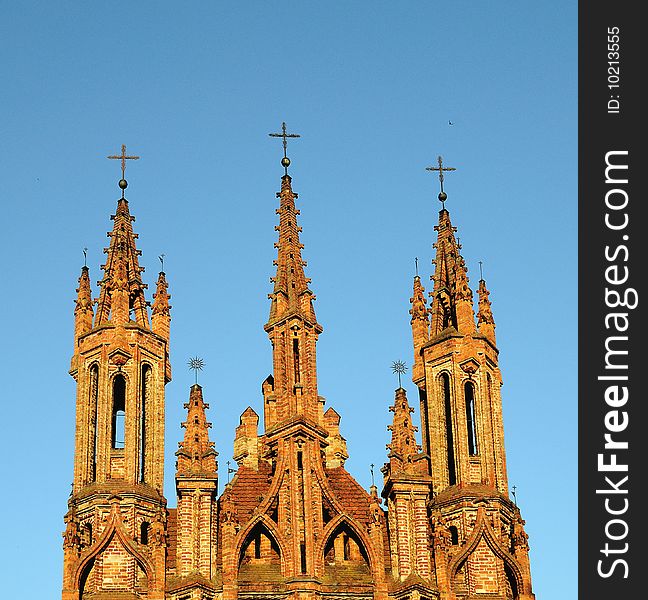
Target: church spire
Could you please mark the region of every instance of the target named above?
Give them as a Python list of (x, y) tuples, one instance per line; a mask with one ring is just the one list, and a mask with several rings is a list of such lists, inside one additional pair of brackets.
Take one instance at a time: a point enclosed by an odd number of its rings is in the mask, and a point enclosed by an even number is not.
[(105, 276), (99, 283), (101, 288), (95, 326), (103, 325), (110, 321), (114, 325), (123, 325), (131, 321), (131, 311), (134, 311), (134, 320), (141, 326), (149, 328), (149, 322), (144, 291), (147, 286), (142, 282), (141, 273), (145, 269), (138, 264), (138, 256), (142, 253), (136, 249), (135, 240), (138, 236), (133, 232), (132, 222), (136, 219), (130, 215), (127, 201), (123, 194), (128, 185), (125, 178), (126, 160), (138, 160), (139, 156), (126, 155), (126, 146), (122, 145), (121, 155), (108, 156), (109, 159), (117, 159), (121, 161), (122, 177), (118, 183), (123, 195), (118, 201), (116, 214), (111, 216), (114, 221), (113, 230), (107, 234), (111, 239), (109, 247), (103, 250), (107, 255), (106, 263), (102, 267)]
[(312, 324), (317, 324), (312, 303), (314, 296), (308, 287), (310, 279), (305, 276), (304, 269), (306, 263), (300, 255), (304, 245), (300, 243), (299, 234), (303, 229), (297, 225), (297, 216), (300, 212), (295, 206), (295, 200), (299, 197), (292, 189), (288, 168), (291, 162), (287, 155), (287, 138), (299, 138), (300, 134), (287, 134), (285, 121), (282, 125), (282, 133), (270, 133), (270, 137), (282, 137), (284, 154), (281, 163), (286, 172), (281, 179), (281, 191), (276, 194), (280, 201), (280, 207), (276, 211), (280, 216), (280, 224), (274, 228), (279, 232), (279, 239), (275, 246), (278, 250), (278, 257), (274, 263), (277, 267), (276, 276), (270, 279), (274, 284), (273, 292), (270, 296), (272, 301), (269, 321), (267, 327), (291, 314), (298, 313)]
[(486, 286), (485, 280), (482, 277), (479, 282), (478, 295), (478, 301), (479, 311), (477, 315), (477, 320), (479, 332), (486, 336), (495, 345), (495, 323), (491, 308), (491, 303), (489, 299), (490, 293)]
[(152, 328), (153, 332), (159, 334), (168, 341), (170, 333), (170, 310), (171, 306), (169, 303), (170, 296), (167, 291), (168, 287), (164, 271), (160, 271), (156, 285), (156, 291), (153, 295), (154, 300), (152, 308)]
[(267, 430), (279, 422), (296, 418), (303, 418), (323, 426), (323, 412), (317, 390), (316, 357), (315, 347), (318, 335), (323, 329), (316, 319), (313, 303), (315, 296), (309, 288), (310, 279), (305, 276), (304, 268), (306, 264), (301, 255), (302, 246), (299, 237), (302, 228), (297, 225), (297, 217), (301, 212), (294, 206), (297, 195), (292, 189), (291, 178), (287, 173), (290, 162), (286, 155), (286, 137), (299, 137), (295, 134), (287, 134), (283, 123), (283, 134), (269, 134), (284, 139), (284, 156), (281, 162), (286, 171), (281, 180), (281, 191), (276, 194), (281, 204), (276, 211), (280, 218), (275, 230), (279, 231), (279, 238), (275, 245), (277, 249), (276, 274), (270, 279), (274, 286), (270, 295), (271, 303), (269, 319), (264, 328), (273, 343), (273, 375), (267, 379), (264, 393), (266, 397), (264, 421)]
[(472, 303), (472, 292), (468, 284), (467, 270), (464, 259), (460, 254), (460, 246), (454, 234), (457, 229), (452, 226), (449, 213), (445, 207), (445, 202), (448, 197), (443, 188), (444, 172), (452, 171), (456, 168), (444, 167), (442, 157), (438, 156), (438, 167), (426, 167), (431, 171), (438, 171), (441, 190), (438, 197), (442, 204), (442, 208), (439, 214), (439, 222), (435, 229), (438, 233), (435, 245), (436, 255), (434, 262), (435, 272), (433, 277), (434, 287), (430, 295), (433, 299), (431, 309), (432, 316), (431, 331), (432, 338), (449, 327), (454, 327), (460, 334), (469, 334), (475, 332), (475, 318)]
[(423, 377), (424, 373), (424, 367), (420, 351), (421, 347), (429, 341), (429, 315), (424, 294), (425, 290), (417, 273), (414, 278), (413, 290), (413, 294), (410, 300), (412, 306), (409, 312), (411, 316), (411, 322), (414, 350), (414, 363), (412, 369), (413, 380), (417, 381)]
[(388, 409), (394, 413), (393, 424), (388, 426), (388, 430), (391, 431), (391, 442), (386, 446), (389, 450), (390, 470), (393, 474), (400, 471), (410, 471), (413, 458), (419, 454), (420, 448), (416, 443), (415, 434), (417, 427), (413, 425), (411, 415), (415, 410), (409, 406), (405, 390), (401, 387), (396, 390), (394, 405)]
[(127, 199), (121, 198), (118, 202), (116, 214), (110, 217), (114, 220), (113, 230), (108, 233), (111, 245), (103, 250), (107, 255), (106, 263), (102, 266), (104, 277), (99, 283), (100, 291), (95, 325), (102, 325), (110, 322), (116, 325), (126, 324), (132, 318), (130, 312), (133, 311), (134, 320), (141, 326), (148, 328), (149, 322), (144, 291), (147, 286), (142, 282), (141, 273), (145, 268), (139, 266), (138, 257), (142, 252), (136, 249), (135, 241), (138, 236), (133, 232), (132, 223), (135, 219), (130, 214)]
[(295, 206), (295, 199), (299, 196), (292, 191), (290, 175), (283, 175), (281, 182), (281, 191), (276, 194), (280, 201), (280, 207), (276, 211), (280, 216), (280, 225), (274, 228), (279, 232), (279, 239), (275, 246), (278, 250), (278, 256), (275, 264), (277, 268), (275, 277), (270, 279), (274, 284), (273, 292), (270, 296), (272, 301), (269, 321), (267, 327), (293, 314), (298, 314), (313, 325), (317, 323), (312, 302), (315, 297), (308, 286), (310, 279), (305, 276), (304, 267), (306, 263), (302, 258), (301, 251), (304, 246), (300, 243), (299, 234), (302, 230), (297, 224), (297, 216), (300, 212)]
[(88, 267), (84, 265), (82, 269), (77, 290), (77, 296), (74, 313), (75, 317), (75, 348), (78, 343), (79, 337), (92, 330), (93, 310), (91, 294), (91, 286)]
[(177, 476), (189, 476), (197, 474), (212, 474), (216, 477), (217, 467), (216, 459), (217, 453), (214, 448), (214, 442), (210, 442), (208, 430), (212, 425), (207, 421), (205, 411), (210, 406), (203, 401), (202, 387), (195, 383), (191, 388), (189, 402), (183, 406), (188, 410), (187, 420), (181, 424), (186, 429), (183, 441), (179, 443), (179, 448), (176, 453), (177, 459)]

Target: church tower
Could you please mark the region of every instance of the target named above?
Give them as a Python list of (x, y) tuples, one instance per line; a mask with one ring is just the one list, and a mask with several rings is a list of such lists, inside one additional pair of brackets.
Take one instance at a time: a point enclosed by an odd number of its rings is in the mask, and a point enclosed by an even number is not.
[(130, 158), (121, 147), (122, 177), (119, 183), (123, 194), (118, 201), (109, 243), (97, 300), (93, 302), (88, 268), (84, 266), (81, 273), (75, 311), (74, 351), (70, 372), (77, 384), (74, 473), (72, 489), (65, 518), (63, 600), (77, 600), (82, 597), (103, 598), (136, 598), (143, 594), (150, 599), (163, 599), (165, 580), (166, 502), (163, 496), (165, 386), (171, 377), (169, 358), (169, 299), (164, 272), (159, 275), (151, 319), (148, 310), (139, 258), (129, 205), (124, 195), (127, 184), (124, 175), (125, 160)]
[(475, 597), (481, 593), (490, 597), (532, 599), (527, 543), (519, 508), (510, 500), (506, 469), (500, 389), (502, 383), (495, 337), (495, 326), (485, 281), (480, 279), (478, 291), (479, 312), (475, 315), (467, 268), (445, 204), (447, 196), (443, 189), (443, 174), (446, 170), (439, 156), (439, 167), (429, 168), (439, 172), (442, 187), (438, 198), (443, 204), (435, 230), (437, 235), (430, 309), (426, 308), (424, 292), (419, 275), (415, 277), (410, 311), (414, 349), (413, 382), (418, 386), (421, 413), (423, 453), (429, 457), (431, 489), (429, 508), (437, 582), (442, 598)]
[[(258, 436), (258, 416), (250, 407), (242, 414), (235, 441), (235, 456), (238, 462), (237, 473), (220, 498), (223, 600), (252, 596), (259, 591), (259, 581), (268, 583), (264, 589), (303, 600), (338, 591), (368, 594), (379, 599), (386, 596), (384, 556), (386, 530), (378, 499), (362, 489), (345, 470), (346, 446), (339, 430), (340, 416), (331, 409), (324, 412), (324, 398), (317, 392), (316, 345), (323, 328), (317, 321), (313, 305), (315, 297), (309, 287), (310, 279), (305, 276), (296, 199), (288, 169), (290, 162), (286, 155), (286, 139), (296, 134), (287, 134), (284, 123), (282, 134), (284, 145), (283, 168), (277, 213), (279, 217), (276, 268), (270, 300), (270, 315), (265, 327), (272, 346), (273, 371), (262, 384), (264, 432)], [(340, 588), (341, 578), (346, 584)]]

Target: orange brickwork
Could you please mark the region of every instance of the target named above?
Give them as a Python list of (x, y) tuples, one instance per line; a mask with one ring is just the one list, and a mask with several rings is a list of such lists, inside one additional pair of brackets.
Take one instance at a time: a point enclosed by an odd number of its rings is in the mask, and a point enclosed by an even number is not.
[(440, 211), (430, 309), (418, 274), (415, 278), (410, 310), (414, 348), (413, 380), (419, 393), (422, 446), (416, 444), (414, 413), (403, 387), (396, 390), (382, 497), (375, 485), (365, 491), (344, 468), (348, 454), (337, 411), (325, 407), (317, 385), (316, 344), (323, 330), (315, 315), (310, 280), (305, 276), (292, 180), (287, 173), (281, 178), (276, 269), (266, 330), (272, 346), (273, 372), (262, 384), (263, 422), (251, 407), (244, 410), (235, 433), (234, 456), (238, 468), (232, 480), (219, 491), (215, 444), (210, 439), (203, 390), (197, 383), (190, 388), (183, 438), (176, 453), (176, 508), (168, 508), (163, 492), (165, 386), (169, 379), (170, 301), (165, 273), (159, 273), (152, 304), (147, 303), (127, 199), (119, 199), (97, 301), (93, 301), (88, 267), (82, 268), (75, 310), (75, 342), (70, 373), (77, 383), (74, 477), (64, 531), (63, 600), (126, 599), (214, 600), (349, 599), (532, 600), (527, 538), (519, 509), (509, 498), (503, 440), (499, 369), (492, 311), (485, 282), (479, 281), (477, 316), (466, 270), (447, 210)]

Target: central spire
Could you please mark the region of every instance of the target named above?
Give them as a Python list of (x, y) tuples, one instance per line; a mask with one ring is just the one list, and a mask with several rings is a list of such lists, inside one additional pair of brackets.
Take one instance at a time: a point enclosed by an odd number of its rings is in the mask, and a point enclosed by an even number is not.
[(271, 303), (269, 319), (264, 328), (273, 343), (273, 375), (264, 387), (266, 398), (265, 427), (269, 429), (276, 424), (296, 418), (302, 418), (320, 424), (324, 421), (317, 390), (315, 345), (322, 328), (317, 322), (313, 305), (314, 295), (308, 286), (310, 279), (305, 276), (304, 267), (306, 263), (302, 258), (301, 251), (303, 247), (299, 238), (301, 229), (297, 224), (297, 217), (301, 212), (294, 206), (298, 195), (292, 190), (291, 177), (286, 173), (290, 162), (286, 155), (286, 139), (297, 134), (286, 134), (285, 122), (282, 127), (283, 134), (269, 134), (274, 137), (283, 137), (284, 153), (282, 164), (286, 170), (281, 179), (281, 191), (277, 193), (280, 203), (277, 213), (279, 217), (279, 225), (274, 228), (279, 232), (277, 247), (276, 274), (270, 279), (274, 286), (270, 295)]
[(273, 262), (277, 267), (275, 276), (270, 279), (274, 284), (273, 293), (269, 295), (272, 300), (269, 321), (265, 328), (292, 315), (297, 315), (315, 327), (316, 319), (312, 302), (315, 297), (308, 286), (311, 280), (305, 276), (304, 267), (307, 263), (302, 259), (301, 252), (304, 246), (300, 242), (299, 233), (303, 230), (297, 224), (297, 216), (301, 213), (295, 206), (295, 200), (299, 196), (292, 191), (290, 175), (284, 175), (281, 180), (281, 191), (276, 194), (280, 201), (280, 207), (276, 211), (280, 218), (279, 223), (275, 228), (279, 233), (279, 239), (275, 246), (278, 250), (277, 260)]

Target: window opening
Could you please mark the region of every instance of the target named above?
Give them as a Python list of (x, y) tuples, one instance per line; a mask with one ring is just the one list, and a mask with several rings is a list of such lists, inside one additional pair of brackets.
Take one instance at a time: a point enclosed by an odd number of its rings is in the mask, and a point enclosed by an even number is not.
[(113, 396), (112, 419), (112, 437), (111, 435), (112, 448), (117, 449), (123, 449), (125, 436), (125, 410), (126, 388), (126, 382), (123, 376), (117, 375), (113, 381)]

